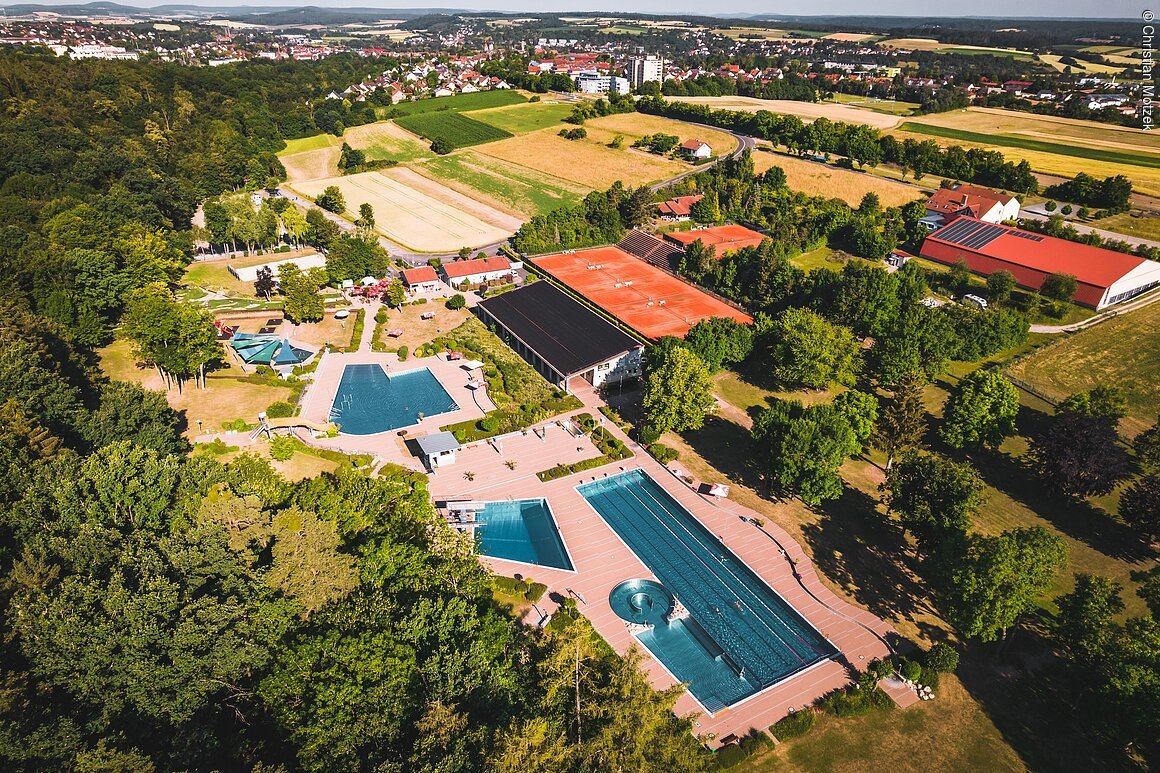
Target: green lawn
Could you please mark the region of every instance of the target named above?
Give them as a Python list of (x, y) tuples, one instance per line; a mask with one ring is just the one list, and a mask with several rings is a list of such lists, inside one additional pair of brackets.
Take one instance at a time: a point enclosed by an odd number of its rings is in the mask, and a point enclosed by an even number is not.
[(477, 111), (473, 111), (471, 117), (512, 134), (522, 134), (558, 125), (572, 113), (572, 107), (569, 103), (529, 103)]
[(526, 102), (527, 98), (515, 90), (495, 90), (441, 97), (402, 102), (390, 108), (381, 108), (380, 112), (384, 114), (397, 111), (399, 115), (413, 115), (438, 111), (460, 112), (487, 109)]
[(819, 268), (828, 268), (834, 270), (840, 270), (845, 263), (854, 260), (866, 262), (862, 259), (828, 247), (821, 247), (814, 250), (797, 255), (790, 259), (791, 263), (804, 271), (809, 272)]
[(527, 215), (534, 215), (560, 208), (573, 206), (581, 201), (587, 190), (573, 183), (549, 176), (543, 173), (476, 153), (468, 152), (434, 158), (415, 167), (417, 171), (426, 172), (443, 182), (454, 181)]
[(1073, 393), (1088, 390), (1098, 385), (1116, 385), (1128, 396), (1130, 415), (1122, 428), (1133, 435), (1155, 422), (1160, 406), (1160, 320), (1160, 302), (1127, 313), (1066, 337), (1013, 365), (1010, 370), (1013, 375), (1031, 384), (1038, 390), (1057, 400)]
[(396, 123), (411, 132), (433, 141), (441, 138), (455, 148), (459, 148), (491, 142), (512, 137), (511, 133), (471, 118), (459, 112), (425, 112), (396, 118)]
[(1092, 227), (1145, 239), (1160, 240), (1160, 217), (1150, 214), (1143, 214), (1127, 212), (1089, 222)]
[(908, 121), (898, 126), (899, 130), (1000, 147), (1011, 147), (1099, 161), (1155, 168), (1160, 168), (1160, 155), (1123, 150), (1101, 149), (1077, 145), (1067, 145), (1014, 135), (989, 134)]

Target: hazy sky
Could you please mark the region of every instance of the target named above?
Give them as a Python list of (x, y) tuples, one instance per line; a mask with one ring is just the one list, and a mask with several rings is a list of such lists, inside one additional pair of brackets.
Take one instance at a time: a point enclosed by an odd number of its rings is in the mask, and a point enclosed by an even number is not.
[[(1145, 9), (1153, 9), (1152, 2), (1160, 6), (1160, 0), (1104, 0), (1098, 3), (1088, 0), (1024, 0), (1015, 4), (1007, 0), (980, 0), (961, 6), (946, 4), (933, 8), (929, 0), (887, 0), (877, 3), (867, 3), (862, 0), (789, 0), (785, 2), (748, 2), (744, 0), (603, 0), (467, 0), (461, 3), (442, 0), (391, 2), (369, 0), (304, 0), (300, 3), (275, 0), (119, 0), (122, 4), (143, 7), (172, 3), (217, 6), (278, 6), (369, 7), (396, 8), (441, 7), (519, 12), (526, 11), (591, 11), (610, 10), (659, 14), (751, 14), (842, 15), (922, 16), (935, 9), (940, 16), (989, 16), (1001, 18), (1036, 17), (1067, 17), (1137, 19)], [(70, 0), (26, 0), (46, 4), (65, 4)], [(1, 5), (23, 0), (0, 0)]]

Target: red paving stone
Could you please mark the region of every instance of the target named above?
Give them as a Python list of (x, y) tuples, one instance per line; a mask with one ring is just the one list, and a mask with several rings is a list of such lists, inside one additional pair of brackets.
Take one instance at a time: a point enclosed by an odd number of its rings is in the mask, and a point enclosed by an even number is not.
[(683, 337), (696, 322), (713, 317), (728, 317), (743, 323), (752, 323), (752, 318), (743, 312), (664, 271), (641, 260), (617, 247), (611, 246), (530, 258), (529, 262), (644, 336), (654, 339), (667, 335)]
[[(534, 469), (507, 470), (498, 454), (473, 458), (475, 481), (464, 479), (461, 465), (438, 472), (429, 485), (435, 501), (466, 499), (482, 501), (546, 497), (575, 568), (572, 572), (488, 558), (483, 559), (499, 574), (531, 576), (564, 596), (577, 591), (586, 601), (579, 607), (601, 635), (621, 654), (639, 644), (609, 605), (609, 593), (619, 582), (634, 578), (657, 579), (575, 489), (582, 483), (638, 467), (660, 484), (843, 653), (838, 659), (822, 662), (711, 716), (686, 692), (677, 700), (677, 714), (697, 714), (695, 721), (697, 735), (718, 739), (771, 725), (793, 710), (810, 704), (820, 696), (850, 681), (844, 662), (861, 669), (872, 659), (890, 654), (881, 638), (893, 633), (889, 626), (869, 613), (844, 602), (822, 585), (808, 556), (784, 530), (767, 522), (762, 529), (747, 520), (757, 514), (733, 502), (701, 495), (630, 442), (636, 457), (545, 484), (537, 480)], [(657, 689), (673, 686), (677, 680), (651, 655), (642, 664)], [(591, 409), (593, 394), (580, 394)], [(618, 430), (608, 427), (623, 440), (628, 441)], [(565, 442), (562, 431), (555, 442)]]

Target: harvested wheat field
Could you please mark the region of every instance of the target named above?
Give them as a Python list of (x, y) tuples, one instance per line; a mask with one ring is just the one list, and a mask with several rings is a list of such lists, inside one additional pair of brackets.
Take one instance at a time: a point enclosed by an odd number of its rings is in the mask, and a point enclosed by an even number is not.
[(823, 36), (823, 40), (830, 40), (842, 42), (860, 42), (874, 39), (879, 36), (873, 34), (857, 33), (834, 33)]
[(613, 115), (587, 120), (584, 125), (588, 133), (588, 141), (606, 145), (617, 135), (624, 136), (624, 147), (632, 146), (633, 142), (647, 135), (660, 133), (678, 136), (681, 142), (696, 139), (709, 144), (715, 157), (730, 154), (737, 149), (738, 142), (731, 134), (662, 117), (634, 112)]
[[(464, 246), (479, 247), (505, 239), (519, 227), (520, 222), (514, 218), (404, 169), (395, 169), (386, 173), (372, 172), (293, 183), (293, 189), (304, 196), (317, 197), (327, 186), (336, 185), (344, 196), (348, 212), (356, 212), (362, 203), (370, 203), (375, 213), (376, 229), (389, 239), (407, 248), (422, 252), (449, 252)], [(388, 175), (405, 178), (400, 180)]]
[(340, 173), (337, 165), (340, 154), (339, 147), (325, 147), (319, 149), (279, 156), (279, 159), (286, 170), (288, 182), (292, 183), (321, 179), (336, 176)]
[(974, 132), (1034, 136), (1060, 143), (1066, 141), (1098, 148), (1115, 147), (1139, 151), (1160, 153), (1160, 136), (1154, 132), (1128, 127), (1056, 116), (1045, 116), (992, 108), (973, 107), (962, 110), (911, 118), (910, 122), (927, 124)]
[(785, 172), (789, 187), (810, 195), (841, 199), (852, 206), (857, 206), (867, 192), (876, 193), (884, 207), (900, 206), (926, 195), (923, 191), (911, 185), (877, 177), (868, 173), (849, 170), (827, 164), (769, 152), (759, 152), (752, 155), (756, 171), (763, 172), (774, 166), (779, 166)]
[(615, 181), (621, 181), (628, 187), (661, 181), (690, 168), (688, 164), (627, 148), (615, 150), (593, 140), (568, 140), (559, 136), (554, 128), (475, 147), (476, 152), (546, 173), (594, 189), (606, 189)]
[(714, 109), (753, 112), (764, 110), (775, 113), (795, 115), (808, 122), (823, 117), (836, 121), (867, 125), (880, 129), (891, 129), (899, 123), (898, 117), (884, 114), (847, 105), (831, 103), (816, 103), (787, 100), (765, 100), (751, 97), (733, 96), (723, 97), (669, 97), (668, 101), (707, 105)]

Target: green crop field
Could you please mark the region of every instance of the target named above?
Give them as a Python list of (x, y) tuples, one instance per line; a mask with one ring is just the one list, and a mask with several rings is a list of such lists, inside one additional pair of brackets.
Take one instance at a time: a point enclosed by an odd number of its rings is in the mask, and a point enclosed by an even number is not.
[(572, 113), (572, 105), (563, 103), (541, 103), (543, 102), (514, 105), (477, 111), (473, 111), (470, 117), (514, 134), (521, 134), (558, 125)]
[(308, 137), (286, 140), (286, 148), (280, 154), (285, 155), (322, 149), (333, 146), (337, 146), (341, 144), (341, 139), (332, 135), (326, 134), (319, 134)]
[(511, 133), (474, 119), (457, 112), (430, 112), (399, 117), (394, 121), (400, 126), (429, 140), (442, 139), (455, 148), (459, 148), (491, 142), (512, 137)]
[(463, 153), (439, 157), (414, 166), (416, 170), (466, 194), (530, 216), (579, 203), (589, 189), (542, 172), (470, 151)]
[(1155, 154), (1067, 145), (1016, 136), (975, 132), (908, 121), (898, 127), (899, 130), (988, 145), (1018, 148), (1081, 158), (1098, 161), (1156, 168), (1160, 168), (1160, 156)]
[(390, 108), (381, 108), (382, 113), (394, 111), (402, 115), (413, 115), (425, 113), (446, 111), (453, 112), (461, 112), (499, 107), (527, 102), (526, 97), (514, 90), (495, 90), (402, 102)]

